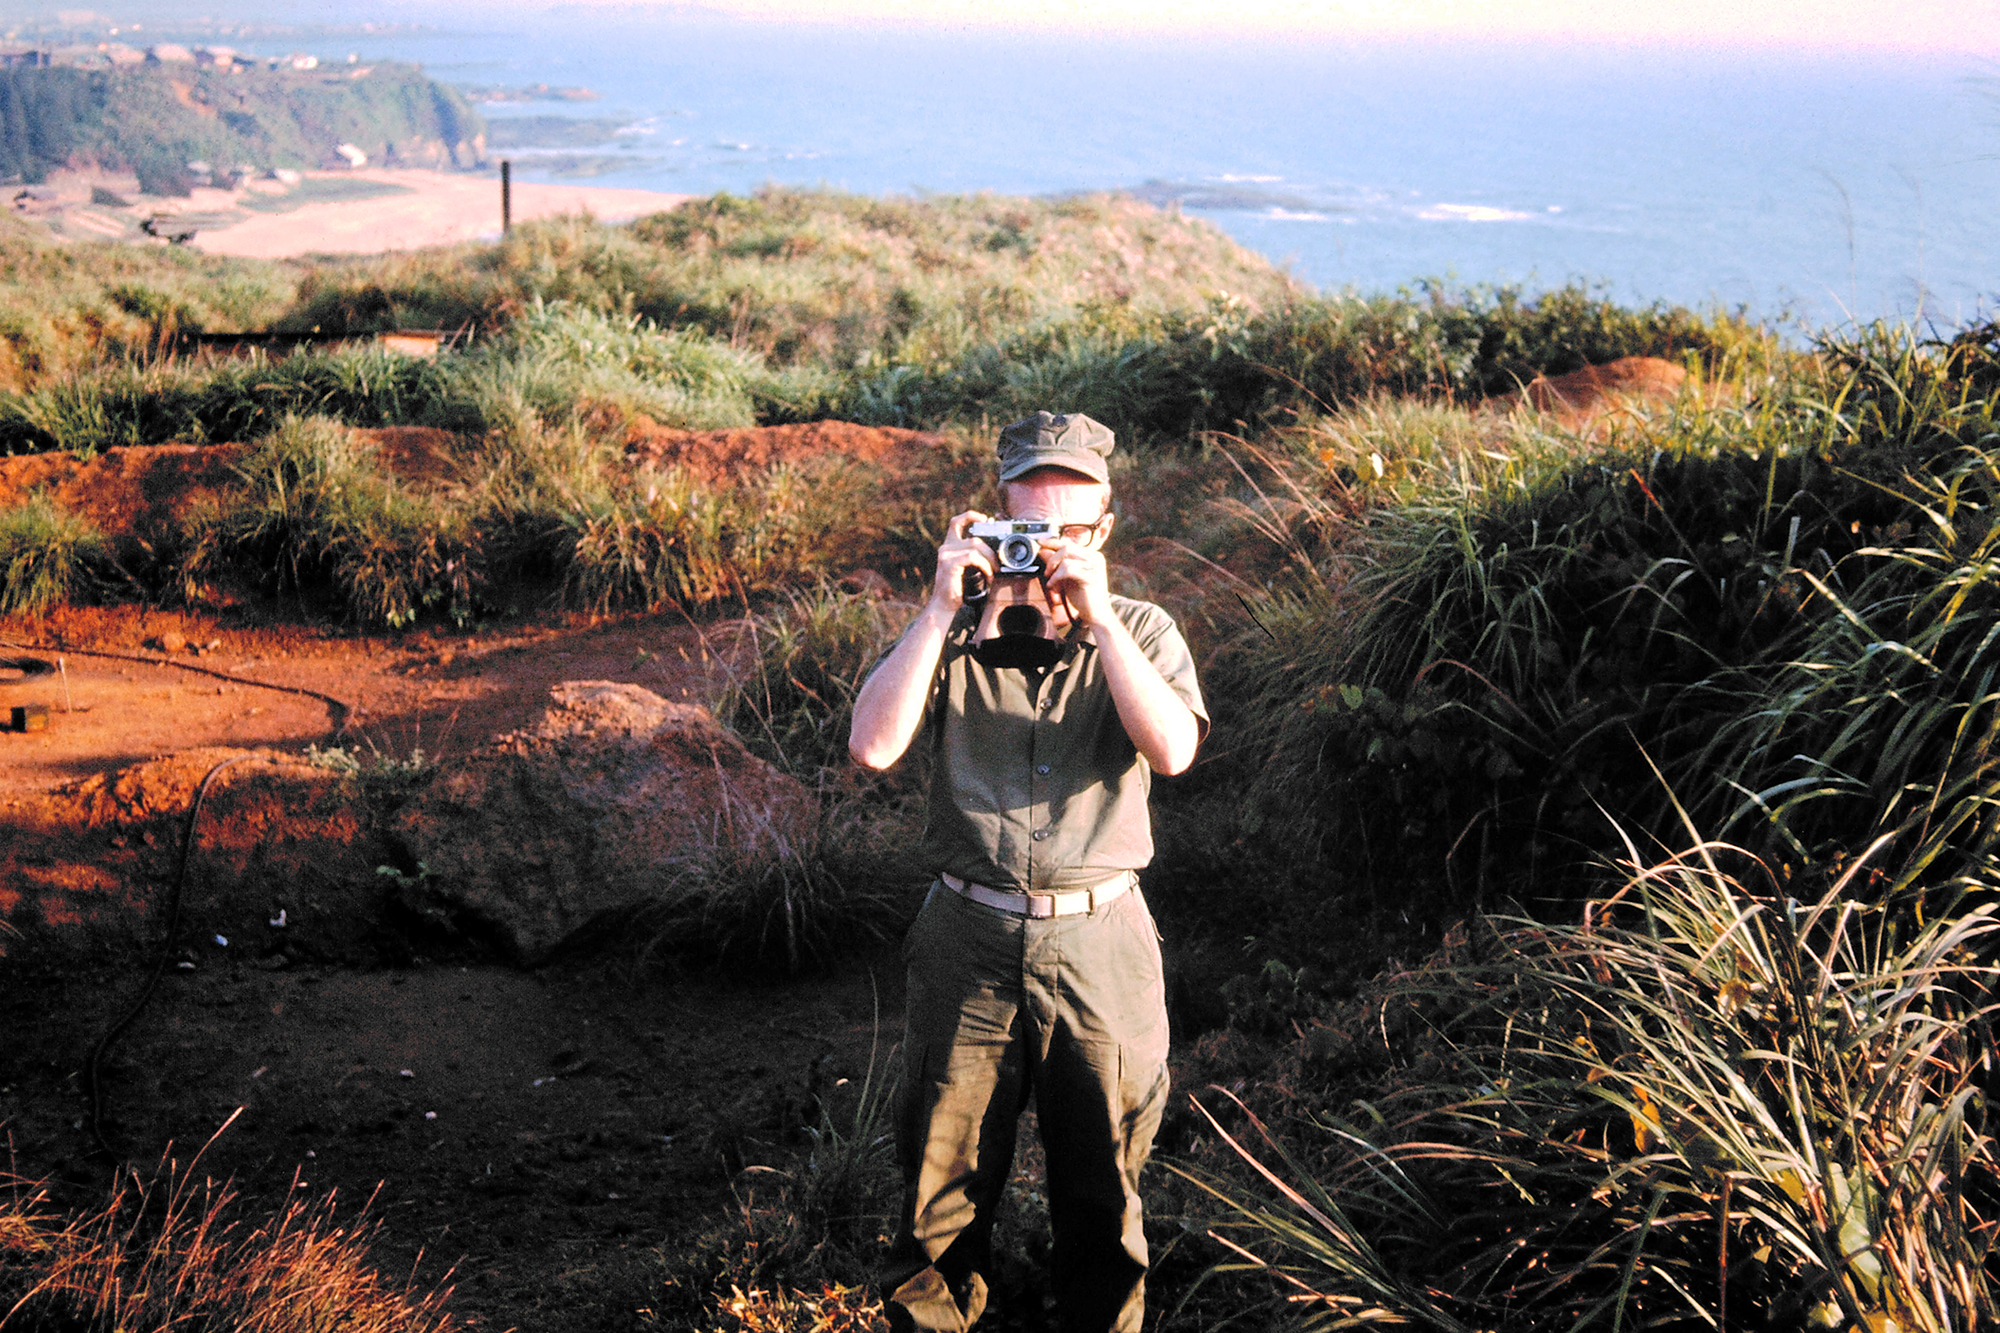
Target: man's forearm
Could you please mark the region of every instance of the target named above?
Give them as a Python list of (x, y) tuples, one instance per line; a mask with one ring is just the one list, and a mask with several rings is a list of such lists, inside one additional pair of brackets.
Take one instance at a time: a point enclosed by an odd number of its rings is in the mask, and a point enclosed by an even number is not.
[(1101, 666), (1121, 723), (1135, 746), (1156, 772), (1171, 775), (1185, 771), (1192, 764), (1200, 738), (1199, 722), (1191, 709), (1171, 688), (1116, 615), (1092, 623)]
[(866, 681), (856, 700), (852, 716), (849, 751), (859, 765), (877, 771), (891, 767), (905, 752), (921, 724), (945, 637), (954, 612), (929, 604), (891, 654)]

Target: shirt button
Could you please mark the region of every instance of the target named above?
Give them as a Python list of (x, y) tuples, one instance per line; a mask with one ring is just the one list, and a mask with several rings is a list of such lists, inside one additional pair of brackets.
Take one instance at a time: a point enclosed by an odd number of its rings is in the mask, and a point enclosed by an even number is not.
[(1036, 767), (1037, 774), (1042, 775), (1048, 775), (1052, 769), (1049, 764), (1041, 764)]
[(1052, 699), (1043, 699), (1040, 704), (1041, 711), (1047, 711), (1052, 709), (1055, 701)]
[(1033, 839), (1039, 841), (1047, 838), (1049, 831), (1046, 829), (1039, 829), (1034, 831), (1032, 835)]

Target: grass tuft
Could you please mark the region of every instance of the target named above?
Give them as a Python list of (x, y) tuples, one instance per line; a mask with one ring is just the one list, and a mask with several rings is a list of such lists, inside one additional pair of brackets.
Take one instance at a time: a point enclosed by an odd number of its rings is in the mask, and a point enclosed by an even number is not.
[(72, 513), (45, 494), (36, 493), (23, 504), (0, 511), (0, 614), (35, 613), (79, 599), (98, 584), (100, 572), (109, 561), (109, 546), (91, 523)]

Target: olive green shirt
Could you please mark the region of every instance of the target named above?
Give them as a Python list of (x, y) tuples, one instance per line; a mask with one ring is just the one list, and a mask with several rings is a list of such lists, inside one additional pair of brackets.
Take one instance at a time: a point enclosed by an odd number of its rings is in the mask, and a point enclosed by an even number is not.
[[(923, 732), (935, 755), (924, 838), (933, 866), (967, 880), (995, 887), (1043, 891), (1087, 885), (1149, 864), (1154, 851), (1147, 803), (1152, 773), (1120, 722), (1096, 647), (1087, 634), (1067, 649), (1064, 659), (1046, 672), (982, 666), (969, 654), (977, 608), (968, 608), (955, 619), (945, 640)], [(1169, 614), (1154, 604), (1112, 596), (1114, 611), (1164, 680), (1192, 711), (1204, 736), (1209, 725), (1189, 650)]]

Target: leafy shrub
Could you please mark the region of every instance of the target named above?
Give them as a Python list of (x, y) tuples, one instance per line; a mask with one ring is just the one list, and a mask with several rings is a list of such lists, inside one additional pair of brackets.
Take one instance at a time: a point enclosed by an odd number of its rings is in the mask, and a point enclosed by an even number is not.
[(109, 548), (94, 526), (39, 492), (22, 505), (0, 511), (0, 614), (34, 613), (71, 601), (95, 584), (109, 557)]

